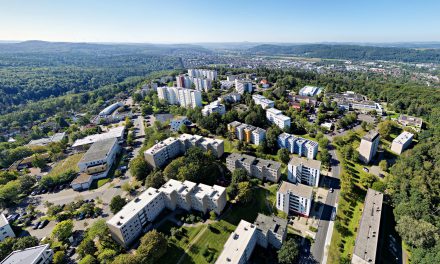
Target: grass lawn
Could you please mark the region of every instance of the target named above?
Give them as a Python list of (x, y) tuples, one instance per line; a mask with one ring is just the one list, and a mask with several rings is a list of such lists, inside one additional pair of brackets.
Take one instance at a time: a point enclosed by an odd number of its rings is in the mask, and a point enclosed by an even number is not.
[(47, 175), (48, 176), (56, 176), (64, 173), (70, 171), (79, 172), (79, 169), (77, 165), (81, 158), (83, 157), (84, 153), (79, 153), (67, 157), (67, 158), (58, 162)]
[(99, 179), (97, 182), (97, 188), (99, 188), (105, 184), (111, 181), (111, 179), (109, 178), (102, 178), (104, 179)]

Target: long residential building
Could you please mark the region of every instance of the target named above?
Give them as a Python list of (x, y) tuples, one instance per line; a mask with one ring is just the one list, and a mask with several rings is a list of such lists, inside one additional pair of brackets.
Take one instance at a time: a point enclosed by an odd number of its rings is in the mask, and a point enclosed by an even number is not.
[(252, 82), (251, 80), (243, 80), (235, 79), (235, 91), (240, 94), (243, 94), (247, 92), (247, 93), (251, 93), (253, 91), (253, 87)]
[(281, 176), (281, 164), (278, 162), (258, 158), (248, 155), (244, 154), (232, 153), (227, 157), (226, 162), (227, 168), (232, 172), (238, 168), (245, 169), (250, 176), (263, 180), (267, 180), (273, 182), (278, 182)]
[(295, 184), (284, 181), (280, 186), (277, 192), (277, 198), (276, 205), (277, 209), (282, 211), (289, 215), (293, 215), (296, 214), (308, 217), (310, 214), (311, 206), (313, 199), (313, 187), (298, 183)]
[(266, 130), (250, 125), (238, 122), (239, 121), (233, 121), (227, 125), (227, 128), (230, 133), (234, 134), (239, 141), (243, 141), (247, 143), (258, 145), (260, 145), (263, 140), (265, 140), (266, 136)]
[(373, 264), (380, 261), (377, 258), (378, 245), (380, 232), (383, 197), (383, 193), (368, 188), (364, 204), (364, 207), (358, 230), (353, 254), (351, 263), (356, 264)]
[(301, 183), (309, 186), (313, 186), (318, 187), (320, 176), (321, 161), (309, 159), (304, 158), (292, 157), (288, 164), (288, 180), (294, 183)]
[(263, 109), (269, 108), (273, 108), (275, 105), (274, 101), (268, 99), (262, 95), (256, 94), (255, 93), (252, 97), (256, 105), (260, 105)]
[(209, 80), (216, 80), (217, 78), (217, 71), (213, 70), (199, 69), (188, 69), (188, 75), (191, 77), (196, 78), (205, 78)]
[(266, 117), (269, 122), (276, 124), (279, 128), (283, 129), (285, 128), (289, 128), (291, 124), (291, 118), (282, 114), (282, 111), (279, 110), (274, 108), (270, 108), (266, 110)]
[(239, 93), (233, 92), (231, 93), (230, 93), (223, 95), (218, 98), (219, 101), (223, 102), (236, 103), (240, 101), (241, 99), (241, 95)]
[(54, 253), (49, 244), (41, 245), (24, 249), (22, 250), (18, 250), (14, 251), (8, 255), (5, 259), (0, 262), (2, 264), (48, 264), (52, 263), (52, 260)]
[(121, 107), (125, 105), (121, 102), (117, 102), (113, 104), (108, 106), (101, 111), (98, 115), (98, 116), (103, 117), (108, 116), (110, 115), (120, 107)]
[(204, 106), (202, 110), (202, 114), (203, 116), (207, 116), (213, 113), (220, 113), (218, 114), (223, 115), (227, 112), (226, 111), (225, 105), (221, 104), (219, 100), (216, 100), (205, 106)]
[(161, 167), (166, 164), (172, 159), (182, 154), (191, 147), (197, 147), (201, 148), (206, 151), (210, 150), (217, 157), (222, 157), (224, 150), (224, 144), (223, 140), (204, 137), (197, 135), (183, 134), (176, 138), (172, 137), (168, 138), (163, 141), (159, 142), (144, 152), (144, 156), (146, 161), (154, 168)]
[(299, 137), (286, 133), (283, 133), (278, 136), (277, 142), (279, 148), (287, 148), (290, 153), (295, 154), (306, 157), (309, 159), (315, 159), (316, 156), (318, 152), (318, 144), (317, 142), (306, 139)]
[(377, 131), (371, 130), (373, 131), (369, 131), (366, 135), (362, 137), (359, 149), (359, 156), (360, 160), (366, 164), (370, 163), (370, 162), (374, 157), (376, 154), (378, 147), (380, 139), (379, 133)]
[(114, 240), (123, 246), (127, 247), (142, 234), (144, 229), (148, 227), (165, 208), (172, 210), (179, 208), (186, 210), (196, 210), (205, 213), (213, 210), (216, 214), (220, 214), (226, 205), (226, 188), (217, 185), (211, 186), (203, 184), (198, 184), (188, 181), (181, 182), (171, 179), (160, 188), (156, 189), (151, 187), (123, 207), (120, 211), (107, 221), (107, 225)]
[(391, 148), (392, 151), (400, 155), (403, 151), (409, 147), (412, 142), (414, 136), (415, 135), (409, 132), (405, 131), (393, 140)]
[(226, 242), (220, 255), (215, 263), (218, 264), (243, 264), (248, 262), (256, 245), (266, 248), (270, 246), (274, 247), (276, 249), (280, 249), (282, 244), (285, 240), (287, 235), (287, 220), (273, 216), (269, 216), (258, 214), (257, 218), (253, 224), (243, 220), (241, 220), (235, 231), (231, 234)]
[(1, 213), (0, 216), (0, 242), (1, 242), (7, 238), (10, 237), (15, 237), (15, 234), (12, 229), (9, 223), (9, 222), (3, 213)]
[(159, 99), (164, 100), (169, 104), (180, 105), (181, 107), (185, 107), (194, 108), (202, 105), (202, 101), (201, 92), (193, 89), (184, 88), (180, 87), (169, 87), (163, 86), (165, 87), (158, 87), (157, 90)]
[(120, 147), (116, 138), (110, 138), (104, 140), (98, 141), (92, 144), (92, 145), (87, 151), (81, 159), (78, 164), (79, 169), (80, 173), (78, 177), (72, 181), (71, 185), (74, 190), (81, 190), (89, 188), (93, 180), (95, 180), (107, 177), (108, 173), (110, 170), (116, 158), (116, 156), (120, 149)]

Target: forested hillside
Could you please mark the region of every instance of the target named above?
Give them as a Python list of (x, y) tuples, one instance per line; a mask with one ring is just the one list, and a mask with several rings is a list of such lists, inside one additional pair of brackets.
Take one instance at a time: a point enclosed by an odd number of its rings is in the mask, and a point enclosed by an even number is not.
[(317, 44), (295, 45), (276, 45), (264, 44), (248, 49), (246, 53), (261, 55), (293, 55), (297, 56), (330, 59), (363, 60), (377, 60), (422, 63), (440, 63), (440, 49), (426, 49), (420, 50), (407, 48), (387, 47), (360, 46), (354, 45), (337, 45)]

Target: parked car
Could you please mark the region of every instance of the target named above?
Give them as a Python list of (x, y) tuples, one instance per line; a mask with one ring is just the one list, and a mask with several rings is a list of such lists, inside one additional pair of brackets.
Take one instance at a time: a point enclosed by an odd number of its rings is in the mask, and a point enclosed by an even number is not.
[(41, 223), (39, 220), (32, 228), (34, 230), (38, 229)]
[(49, 221), (45, 219), (45, 220), (42, 221), (39, 226), (38, 229), (41, 229), (45, 227), (49, 222)]
[(332, 189), (331, 187), (329, 190), (330, 193), (333, 193), (334, 191), (333, 187)]
[(65, 254), (69, 257), (73, 256), (75, 253), (75, 248), (69, 248), (66, 253), (68, 254)]
[(365, 172), (369, 172), (369, 169), (365, 167), (363, 167), (363, 169)]

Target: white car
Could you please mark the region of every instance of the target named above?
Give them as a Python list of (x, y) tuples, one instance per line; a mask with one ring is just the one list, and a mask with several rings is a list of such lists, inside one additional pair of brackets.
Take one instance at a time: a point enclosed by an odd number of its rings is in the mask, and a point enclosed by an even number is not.
[(329, 191), (331, 193), (335, 192), (334, 191), (333, 188), (330, 188)]

